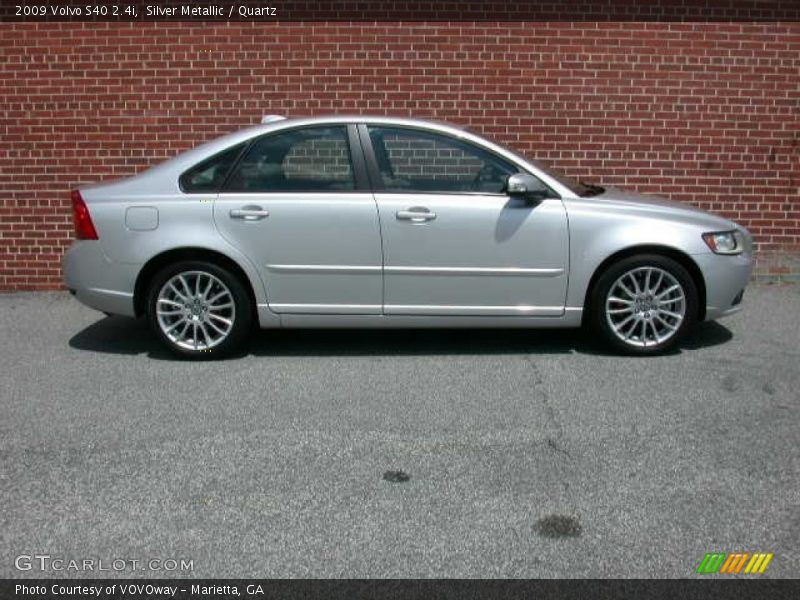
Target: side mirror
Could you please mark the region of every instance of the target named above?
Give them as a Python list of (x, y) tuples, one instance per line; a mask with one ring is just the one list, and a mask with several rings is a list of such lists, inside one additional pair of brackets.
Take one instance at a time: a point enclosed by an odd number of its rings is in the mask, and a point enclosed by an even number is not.
[(542, 183), (539, 179), (532, 175), (523, 173), (514, 173), (509, 176), (506, 183), (506, 193), (512, 197), (522, 198), (532, 200), (541, 200), (550, 197), (552, 193), (549, 188)]

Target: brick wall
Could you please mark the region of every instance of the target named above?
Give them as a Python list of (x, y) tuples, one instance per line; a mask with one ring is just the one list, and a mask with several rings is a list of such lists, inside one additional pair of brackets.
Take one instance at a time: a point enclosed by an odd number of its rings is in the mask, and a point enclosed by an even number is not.
[[(71, 237), (68, 191), (79, 184), (130, 175), (205, 140), (255, 122), (266, 113), (297, 115), (338, 112), (409, 115), (447, 120), (466, 125), (579, 178), (661, 194), (732, 217), (752, 229), (762, 256), (793, 256), (800, 248), (800, 127), (800, 23), (539, 22), (521, 23), (170, 23), (3, 23), (0, 27), (0, 289), (48, 289), (60, 286), (59, 258)], [(791, 270), (798, 263), (778, 258), (776, 269)]]

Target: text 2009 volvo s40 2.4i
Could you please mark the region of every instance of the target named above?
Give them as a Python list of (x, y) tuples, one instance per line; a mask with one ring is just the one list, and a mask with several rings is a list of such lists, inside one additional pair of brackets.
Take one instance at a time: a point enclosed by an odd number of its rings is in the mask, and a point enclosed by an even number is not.
[(158, 339), (184, 357), (218, 357), (242, 346), (255, 322), (261, 327), (574, 327), (586, 324), (616, 350), (629, 354), (652, 355), (674, 346), (697, 321), (714, 319), (738, 311), (752, 268), (752, 238), (744, 228), (729, 220), (668, 200), (576, 182), (510, 150), (457, 127), (412, 119), (337, 116), (293, 119), (266, 117), (261, 125), (216, 139), (127, 179), (84, 187), (71, 192), (77, 239), (62, 259), (66, 285), (82, 303), (109, 314), (147, 317)]

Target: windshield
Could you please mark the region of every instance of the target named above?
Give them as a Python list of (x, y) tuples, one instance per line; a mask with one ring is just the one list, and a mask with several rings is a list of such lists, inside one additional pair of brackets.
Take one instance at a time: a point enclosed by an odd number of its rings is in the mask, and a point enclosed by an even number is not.
[(506, 146), (501, 146), (508, 152), (514, 155), (520, 159), (533, 165), (539, 170), (543, 172), (577, 195), (583, 197), (594, 196), (602, 193), (606, 190), (599, 186), (580, 181), (560, 173), (554, 171), (537, 160), (531, 159), (520, 153)]
[(574, 179), (568, 176), (555, 171), (536, 160), (525, 158), (526, 161), (532, 164), (538, 169), (557, 181), (562, 185), (568, 188), (579, 196), (588, 196), (595, 195), (603, 191), (597, 192), (597, 187)]

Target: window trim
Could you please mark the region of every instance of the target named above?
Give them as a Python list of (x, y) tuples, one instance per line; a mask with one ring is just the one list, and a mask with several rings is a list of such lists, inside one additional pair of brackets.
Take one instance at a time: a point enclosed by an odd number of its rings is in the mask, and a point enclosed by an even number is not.
[(452, 196), (486, 196), (504, 198), (512, 198), (506, 192), (466, 191), (428, 191), (412, 189), (406, 190), (389, 189), (384, 186), (372, 143), (369, 133), (369, 127), (406, 130), (447, 138), (451, 138), (496, 158), (500, 161), (510, 164), (516, 168), (516, 172), (534, 175), (551, 193), (553, 199), (561, 199), (561, 195), (534, 173), (532, 173), (518, 164), (492, 150), (470, 140), (459, 138), (447, 132), (410, 125), (397, 125), (389, 123), (372, 122), (368, 123), (362, 122), (357, 125), (362, 151), (367, 165), (367, 169), (372, 189), (375, 193), (390, 194), (406, 194)]
[[(318, 194), (322, 195), (363, 193), (371, 191), (367, 177), (363, 154), (360, 145), (356, 145), (358, 138), (354, 123), (314, 123), (291, 127), (286, 127), (251, 138), (246, 143), (246, 148), (240, 153), (225, 180), (216, 194), (242, 195), (287, 194)], [(247, 151), (255, 144), (265, 138), (289, 133), (306, 129), (325, 129), (345, 127), (345, 137), (348, 147), (348, 153), (351, 165), (354, 188), (345, 190), (296, 189), (288, 190), (238, 191), (228, 189), (231, 177), (239, 166)]]

